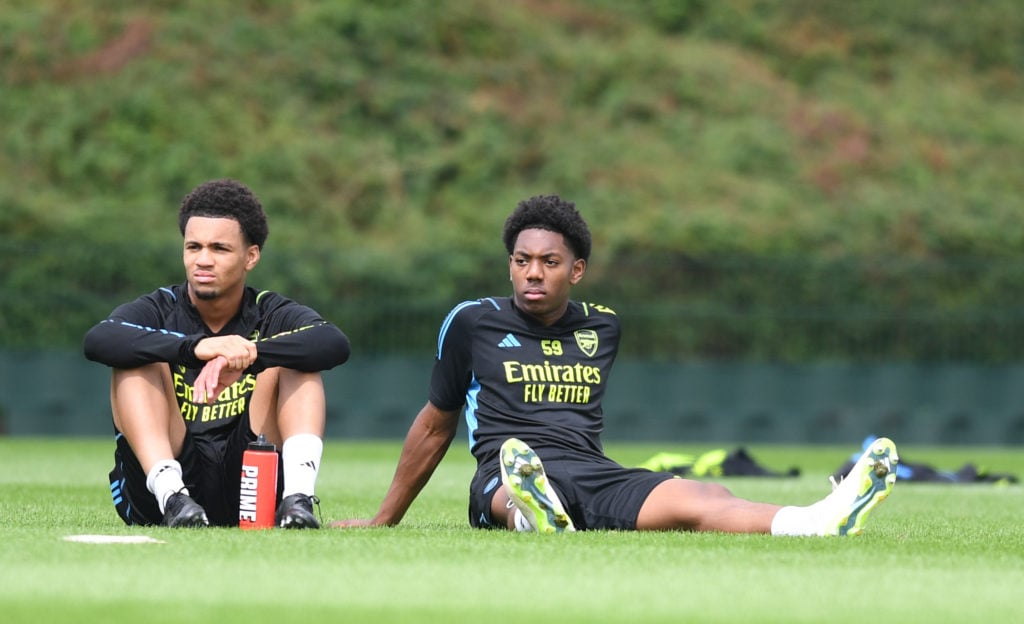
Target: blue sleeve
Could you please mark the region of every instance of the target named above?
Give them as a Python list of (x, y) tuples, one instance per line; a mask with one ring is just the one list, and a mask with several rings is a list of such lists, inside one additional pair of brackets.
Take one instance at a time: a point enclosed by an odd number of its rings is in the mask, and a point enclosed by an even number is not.
[(443, 410), (452, 411), (459, 409), (464, 405), (473, 374), (472, 350), (473, 332), (485, 304), (480, 301), (466, 301), (453, 308), (443, 322), (439, 332), (437, 350), (430, 383), (429, 400), (437, 407)]

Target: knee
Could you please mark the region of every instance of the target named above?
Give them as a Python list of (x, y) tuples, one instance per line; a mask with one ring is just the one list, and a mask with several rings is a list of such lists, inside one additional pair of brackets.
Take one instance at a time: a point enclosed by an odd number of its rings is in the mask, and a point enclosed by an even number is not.
[(112, 377), (115, 383), (123, 380), (141, 378), (145, 379), (162, 378), (164, 370), (169, 370), (165, 364), (161, 363), (151, 363), (139, 367), (126, 369), (120, 368), (112, 368)]
[(323, 386), (322, 374), (318, 371), (306, 372), (293, 369), (280, 368), (278, 370), (281, 379), (294, 383), (310, 383)]
[(653, 491), (644, 504), (638, 517), (637, 529), (670, 530), (678, 529), (687, 530), (699, 530), (707, 528), (709, 519), (731, 502), (734, 497), (727, 488), (717, 483), (685, 479), (672, 479), (663, 483)]
[(700, 482), (702, 495), (707, 498), (717, 499), (724, 498), (732, 498), (733, 496), (730, 490), (721, 484), (713, 482)]
[(140, 367), (128, 369), (112, 369), (111, 384), (111, 398), (123, 396), (152, 396), (156, 394), (161, 394), (174, 397), (174, 389), (169, 367), (163, 363), (152, 363)]
[(321, 372), (307, 372), (291, 369), (279, 367), (269, 368), (260, 373), (257, 378), (257, 383), (261, 383), (286, 388), (300, 388), (304, 387), (323, 388), (323, 380)]

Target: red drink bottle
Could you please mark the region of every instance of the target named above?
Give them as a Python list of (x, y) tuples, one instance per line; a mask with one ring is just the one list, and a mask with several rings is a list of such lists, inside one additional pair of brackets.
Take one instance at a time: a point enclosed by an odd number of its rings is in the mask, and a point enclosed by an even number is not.
[(267, 441), (262, 433), (257, 440), (249, 443), (247, 450), (243, 454), (241, 473), (239, 509), (239, 528), (244, 529), (261, 529), (273, 527), (276, 508), (278, 469), (278, 455), (275, 445)]

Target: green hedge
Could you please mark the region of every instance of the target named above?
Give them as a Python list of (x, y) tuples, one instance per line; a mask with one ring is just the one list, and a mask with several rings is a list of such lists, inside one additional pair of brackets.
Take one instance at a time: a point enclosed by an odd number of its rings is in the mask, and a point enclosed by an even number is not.
[[(635, 312), (662, 337), (642, 339), (656, 353), (801, 358), (872, 354), (906, 357), (1012, 357), (1008, 340), (975, 340), (983, 328), (1011, 326), (1019, 310), (1013, 287), (1024, 251), (1023, 88), (1024, 16), (1014, 0), (993, 0), (977, 5), (950, 0), (774, 1), (750, 0), (504, 2), (500, 0), (312, 3), (253, 0), (224, 4), (188, 0), (144, 3), (39, 1), (0, 12), (0, 120), (0, 256), (3, 344), (67, 344), (116, 301), (177, 279), (176, 204), (197, 182), (234, 176), (253, 186), (271, 214), (271, 235), (260, 279), (286, 293), (308, 294), (327, 305), (359, 305), (345, 317), (392, 307), (434, 317), (459, 297), (501, 291), (504, 259), (498, 242), (502, 221), (520, 198), (554, 191), (577, 202), (593, 226), (597, 253), (584, 290)], [(393, 321), (375, 311), (365, 323), (370, 336)], [(420, 342), (430, 329), (409, 340), (379, 339), (382, 350)], [(644, 279), (667, 272), (679, 281)], [(677, 317), (690, 329), (672, 329)]]

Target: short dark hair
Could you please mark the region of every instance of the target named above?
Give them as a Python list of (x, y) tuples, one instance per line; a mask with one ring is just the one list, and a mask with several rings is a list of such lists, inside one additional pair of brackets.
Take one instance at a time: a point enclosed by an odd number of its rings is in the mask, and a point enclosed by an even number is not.
[(503, 242), (510, 256), (514, 251), (515, 243), (520, 232), (526, 229), (541, 229), (561, 234), (576, 257), (588, 261), (591, 250), (591, 234), (585, 221), (572, 202), (564, 200), (557, 195), (539, 195), (520, 202), (504, 224), (503, 233)]
[(230, 218), (237, 220), (248, 245), (256, 244), (261, 250), (266, 240), (269, 232), (266, 215), (261, 204), (249, 188), (240, 182), (229, 179), (220, 179), (206, 182), (196, 187), (185, 197), (180, 206), (178, 220), (180, 230), (183, 236), (187, 222), (193, 216), (217, 218)]

